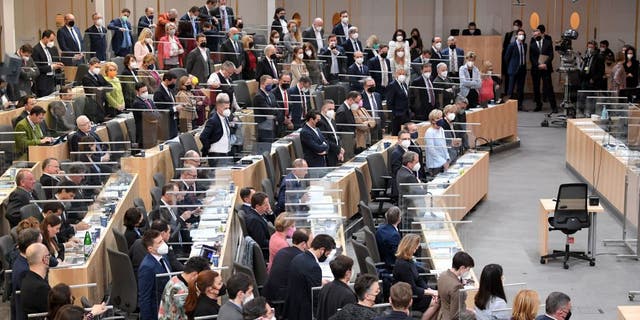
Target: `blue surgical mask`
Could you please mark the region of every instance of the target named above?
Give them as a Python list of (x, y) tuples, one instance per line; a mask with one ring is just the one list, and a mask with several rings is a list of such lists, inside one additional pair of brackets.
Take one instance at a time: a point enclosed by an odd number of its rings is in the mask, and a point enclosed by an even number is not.
[(418, 138), (418, 132), (414, 132), (410, 133), (410, 135), (411, 139), (415, 139), (414, 140)]
[(265, 90), (266, 92), (270, 92), (272, 90), (273, 86), (272, 84), (268, 84), (270, 85), (266, 85)]
[(240, 40), (240, 36), (239, 34), (235, 34), (233, 37), (233, 40), (236, 41)]

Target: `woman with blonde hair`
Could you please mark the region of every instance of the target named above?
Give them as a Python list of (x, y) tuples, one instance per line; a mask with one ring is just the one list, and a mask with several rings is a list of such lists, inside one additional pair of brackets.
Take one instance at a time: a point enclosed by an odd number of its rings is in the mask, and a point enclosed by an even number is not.
[(620, 51), (616, 53), (615, 64), (611, 71), (611, 78), (609, 90), (613, 90), (618, 92), (621, 90), (626, 88), (626, 75), (624, 67), (625, 57), (625, 53)]
[(293, 50), (293, 56), (292, 61), (290, 66), (292, 77), (290, 86), (292, 87), (296, 86), (296, 85), (302, 76), (309, 77), (309, 72), (303, 60), (304, 56), (303, 47), (295, 47)]
[(283, 36), (283, 41), (285, 48), (285, 54), (287, 58), (287, 61), (289, 61), (293, 58), (291, 56), (295, 47), (301, 46), (301, 34), (296, 21), (292, 20), (287, 23), (287, 30), (290, 31)]
[(269, 260), (267, 270), (269, 270), (274, 258), (278, 251), (284, 248), (289, 247), (289, 243), (287, 242), (287, 238), (291, 238), (296, 229), (295, 224), (295, 220), (290, 218), (290, 214), (286, 212), (281, 212), (277, 217), (275, 221), (275, 232), (271, 236), (269, 242)]
[[(390, 51), (389, 54), (391, 57), (390, 61), (391, 69), (392, 74), (396, 75), (396, 70), (400, 69), (404, 69), (406, 75), (410, 74), (410, 61), (404, 58), (408, 53), (403, 46), (395, 48), (393, 55)], [(405, 84), (408, 85), (410, 84), (410, 78), (408, 75), (405, 79)]]
[(165, 25), (165, 29), (167, 34), (159, 39), (158, 49), (157, 52), (159, 68), (167, 70), (182, 66), (182, 55), (184, 51), (182, 44), (176, 35), (176, 25), (171, 22)]
[(433, 177), (439, 173), (447, 170), (450, 163), (450, 157), (448, 152), (447, 143), (443, 127), (446, 122), (443, 118), (443, 112), (438, 109), (433, 109), (429, 115), (429, 119), (431, 126), (427, 129), (425, 134), (426, 156), (426, 165), (428, 174)]
[(244, 53), (244, 64), (242, 69), (242, 73), (243, 79), (254, 79), (257, 66), (258, 59), (254, 51), (254, 40), (253, 36), (249, 35), (244, 35), (241, 39), (243, 49)]
[(147, 54), (143, 59), (143, 63), (139, 66), (138, 75), (140, 81), (146, 85), (148, 89), (148, 94), (153, 94), (159, 87), (161, 79), (159, 73), (155, 70), (155, 66), (156, 60), (154, 54)]
[(154, 54), (153, 41), (153, 35), (152, 31), (148, 28), (143, 28), (138, 37), (138, 39), (134, 46), (134, 54), (138, 65), (142, 65), (144, 57), (148, 54)]
[(365, 47), (364, 52), (366, 61), (367, 61), (372, 58), (378, 56), (378, 51), (380, 46), (379, 39), (376, 34), (373, 34), (369, 36), (365, 42)]
[(428, 287), (426, 282), (419, 276), (417, 267), (412, 258), (420, 248), (420, 236), (416, 234), (407, 234), (400, 241), (396, 254), (396, 262), (393, 271), (393, 283), (402, 282), (408, 283), (411, 286), (414, 298), (413, 299), (412, 310), (423, 312), (422, 319), (433, 319), (437, 316), (437, 312), (439, 308), (437, 301), (438, 291)]
[(195, 97), (192, 92), (193, 88), (192, 75), (180, 77), (177, 82), (178, 90), (179, 90), (176, 96), (176, 104), (182, 104), (183, 108), (179, 113), (178, 117), (179, 119), (179, 131), (182, 133), (190, 131), (193, 129), (192, 123), (197, 117)]
[(121, 84), (119, 78), (117, 77), (118, 71), (118, 66), (113, 62), (105, 62), (102, 70), (103, 76), (107, 82), (111, 83), (112, 89), (104, 95), (106, 98), (108, 109), (104, 111), (112, 117), (114, 117), (125, 109), (125, 103), (124, 96)]
[(527, 289), (519, 290), (514, 299), (511, 320), (534, 320), (536, 317), (540, 302), (539, 297), (536, 291)]

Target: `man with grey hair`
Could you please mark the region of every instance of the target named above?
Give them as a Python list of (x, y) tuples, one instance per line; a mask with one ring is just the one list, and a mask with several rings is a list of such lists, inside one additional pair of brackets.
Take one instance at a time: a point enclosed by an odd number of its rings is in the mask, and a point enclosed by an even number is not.
[(50, 255), (46, 246), (41, 243), (33, 243), (26, 248), (26, 257), (30, 270), (26, 272), (22, 280), (20, 296), (29, 298), (21, 299), (22, 309), (24, 315), (45, 312), (48, 310), (48, 294), (50, 287), (47, 280), (47, 276), (49, 267), (49, 259)]
[(319, 49), (324, 48), (324, 32), (323, 27), (324, 23), (321, 17), (316, 17), (313, 21), (312, 26), (306, 29), (302, 33), (302, 42), (310, 42), (314, 47), (317, 53)]
[(218, 92), (226, 93), (229, 97), (231, 106), (235, 110), (239, 108), (235, 95), (234, 89), (232, 83), (232, 76), (236, 71), (236, 66), (233, 62), (229, 61), (223, 62), (219, 71), (212, 73), (209, 77), (207, 81), (207, 85)]
[(279, 78), (279, 74), (277, 69), (276, 54), (277, 51), (274, 45), (270, 44), (265, 47), (263, 51), (264, 55), (257, 64), (256, 69), (256, 79), (258, 82), (263, 75), (269, 75), (273, 79), (277, 79), (271, 83), (276, 83), (278, 78)]
[(458, 77), (459, 70), (464, 64), (464, 50), (456, 47), (456, 39), (452, 36), (448, 36), (447, 43), (448, 47), (442, 51), (442, 59), (447, 60), (449, 68), (449, 72), (452, 77)]
[(306, 193), (299, 192), (305, 190), (308, 186), (308, 182), (303, 180), (303, 179), (307, 178), (308, 170), (308, 164), (304, 159), (298, 158), (293, 161), (293, 168), (286, 170), (287, 172), (282, 181), (278, 193), (276, 206), (274, 209), (275, 216), (279, 215), (282, 212), (286, 211), (294, 213), (308, 211), (308, 206), (296, 205), (307, 201)]
[(363, 90), (361, 93), (362, 98), (363, 106), (369, 113), (376, 123), (375, 127), (371, 129), (371, 145), (381, 139), (382, 135), (383, 118), (384, 114), (381, 112), (382, 108), (382, 98), (380, 93), (376, 89), (376, 84), (374, 79), (371, 76), (364, 78), (363, 84)]
[(454, 82), (449, 78), (448, 73), (448, 68), (446, 63), (441, 62), (436, 65), (436, 71), (437, 73), (433, 81), (433, 85), (435, 89), (436, 99), (440, 106), (444, 106), (454, 103), (456, 86)]
[(348, 30), (348, 34), (346, 39), (344, 40), (343, 45), (347, 58), (347, 66), (351, 66), (355, 61), (354, 56), (356, 52), (360, 52), (364, 50), (361, 41), (357, 39), (359, 38), (358, 29), (356, 26), (350, 26)]
[(398, 192), (399, 200), (401, 200), (402, 195), (411, 193), (409, 191), (416, 186), (408, 186), (404, 184), (415, 184), (420, 182), (417, 176), (417, 173), (421, 166), (419, 159), (418, 154), (412, 151), (406, 151), (402, 156), (402, 166), (396, 173), (396, 189)]
[[(216, 98), (216, 106), (215, 110), (205, 124), (200, 137), (202, 144), (202, 155), (210, 157), (228, 157), (232, 148), (230, 139), (231, 135), (231, 129), (229, 119), (231, 115), (229, 95), (225, 93), (219, 93)], [(228, 163), (228, 159), (209, 159), (209, 166), (212, 167)]]
[(318, 128), (323, 134), (329, 145), (329, 149), (326, 156), (327, 166), (332, 167), (337, 166), (339, 161), (340, 162), (344, 161), (344, 150), (341, 145), (341, 141), (337, 131), (337, 126), (335, 120), (335, 105), (334, 101), (330, 99), (323, 100), (323, 105), (321, 109), (321, 119), (318, 124)]
[(239, 29), (233, 27), (228, 30), (228, 38), (221, 44), (220, 51), (223, 55), (222, 60), (226, 62), (228, 61), (232, 62), (237, 67), (234, 72), (233, 79), (236, 80), (240, 77), (236, 76), (242, 72), (242, 67), (244, 64), (244, 54), (241, 42), (240, 41), (242, 35)]
[(462, 145), (464, 150), (469, 149), (469, 145), (467, 133), (463, 131), (467, 130), (466, 119), (466, 109), (469, 103), (466, 97), (458, 95), (455, 99), (455, 103), (454, 103), (457, 107), (457, 112), (456, 119), (454, 125), (454, 130), (459, 130), (459, 134), (462, 139)]
[(571, 314), (571, 301), (569, 296), (561, 292), (551, 292), (548, 296), (545, 303), (545, 314), (537, 317), (536, 320), (565, 320), (570, 318)]

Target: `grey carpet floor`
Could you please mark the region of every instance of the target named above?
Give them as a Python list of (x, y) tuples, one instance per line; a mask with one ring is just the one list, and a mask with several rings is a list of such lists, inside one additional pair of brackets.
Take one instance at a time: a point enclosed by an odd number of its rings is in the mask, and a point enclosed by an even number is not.
[[(585, 261), (571, 260), (569, 270), (563, 269), (561, 260), (551, 260), (545, 265), (539, 264), (538, 245), (538, 198), (555, 198), (559, 184), (580, 181), (565, 166), (565, 153), (566, 137), (564, 128), (542, 128), (539, 124), (543, 117), (542, 113), (519, 112), (519, 132), (521, 147), (492, 155), (490, 159), (489, 191), (487, 199), (479, 204), (466, 218), (474, 223), (460, 225), (458, 230), (464, 247), (475, 259), (475, 272), (479, 276), (484, 265), (491, 263), (499, 263), (504, 267), (505, 283), (526, 283), (526, 287), (537, 291), (543, 303), (547, 295), (553, 291), (561, 291), (571, 296), (573, 307), (573, 319), (615, 319), (618, 305), (640, 304), (627, 300), (627, 290), (640, 290), (640, 261), (615, 258), (617, 253), (627, 253), (626, 249), (620, 247), (604, 246), (601, 240), (621, 237), (622, 229), (621, 220), (607, 208), (607, 212), (598, 216), (598, 241), (596, 266), (592, 267)], [(564, 233), (551, 232), (549, 244), (550, 249), (564, 249)], [(576, 250), (586, 250), (587, 229), (575, 234), (575, 244), (571, 247)], [(517, 289), (507, 289), (507, 297), (511, 301)]]

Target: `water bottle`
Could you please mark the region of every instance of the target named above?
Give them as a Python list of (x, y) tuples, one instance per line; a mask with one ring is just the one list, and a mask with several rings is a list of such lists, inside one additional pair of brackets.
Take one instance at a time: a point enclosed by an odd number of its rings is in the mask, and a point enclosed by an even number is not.
[(91, 253), (92, 247), (92, 242), (91, 235), (89, 231), (88, 230), (85, 234), (84, 241), (84, 247), (83, 249), (84, 253), (85, 261), (88, 260), (89, 257)]
[(607, 120), (609, 116), (607, 108), (604, 106), (603, 106), (601, 114), (601, 120)]
[(235, 184), (232, 180), (230, 183), (229, 193), (233, 193), (235, 189)]

